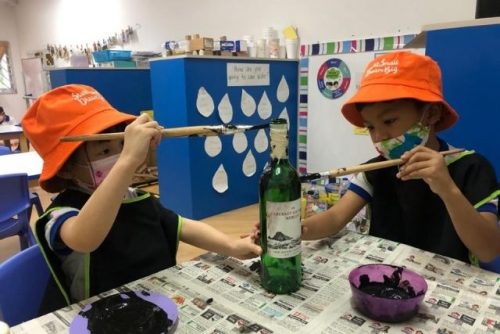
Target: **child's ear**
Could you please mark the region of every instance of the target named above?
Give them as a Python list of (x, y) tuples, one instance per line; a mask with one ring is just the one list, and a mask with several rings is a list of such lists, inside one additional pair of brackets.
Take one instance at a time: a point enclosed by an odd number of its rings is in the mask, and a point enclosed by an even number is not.
[(431, 103), (427, 111), (426, 122), (427, 120), (427, 125), (434, 125), (438, 123), (441, 120), (443, 109), (442, 105), (437, 103)]

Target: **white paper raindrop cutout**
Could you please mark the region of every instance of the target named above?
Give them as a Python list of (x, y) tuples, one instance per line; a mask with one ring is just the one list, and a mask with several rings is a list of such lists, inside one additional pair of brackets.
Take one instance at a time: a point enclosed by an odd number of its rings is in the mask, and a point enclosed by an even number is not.
[(233, 135), (233, 137), (232, 142), (234, 150), (238, 153), (242, 153), (246, 150), (248, 146), (248, 142), (247, 137), (245, 133), (237, 133)]
[(282, 118), (286, 119), (288, 128), (289, 131), (290, 129), (290, 121), (289, 117), (286, 106), (279, 115), (278, 118)]
[(212, 98), (209, 93), (208, 93), (204, 87), (200, 87), (198, 91), (197, 99), (196, 104), (198, 112), (205, 117), (208, 117), (213, 113), (214, 109), (214, 102)]
[(228, 94), (226, 93), (218, 105), (219, 116), (221, 120), (224, 124), (230, 123), (233, 117), (233, 110)]
[(215, 190), (220, 193), (223, 193), (228, 190), (228, 176), (224, 167), (222, 163), (215, 173), (212, 180), (212, 185)]
[(260, 129), (257, 133), (254, 142), (254, 146), (257, 152), (261, 153), (265, 152), (268, 148), (269, 144), (267, 135), (264, 129)]
[(257, 110), (260, 117), (260, 118), (264, 120), (269, 118), (272, 114), (272, 106), (265, 90), (259, 102)]
[(245, 116), (249, 117), (253, 115), (256, 109), (256, 103), (253, 97), (249, 94), (243, 89), (242, 88), (241, 101), (241, 107), (242, 111)]
[(277, 91), (277, 99), (279, 102), (283, 102), (287, 101), (290, 92), (289, 91), (289, 87), (286, 80), (284, 75), (283, 75), (278, 86)]
[(205, 152), (206, 152), (208, 156), (213, 157), (217, 156), (221, 152), (222, 148), (222, 144), (221, 139), (217, 136), (207, 136), (204, 143)]
[(253, 176), (256, 172), (256, 161), (254, 156), (252, 152), (252, 150), (249, 150), (243, 162), (242, 169), (243, 172), (245, 176), (249, 177)]

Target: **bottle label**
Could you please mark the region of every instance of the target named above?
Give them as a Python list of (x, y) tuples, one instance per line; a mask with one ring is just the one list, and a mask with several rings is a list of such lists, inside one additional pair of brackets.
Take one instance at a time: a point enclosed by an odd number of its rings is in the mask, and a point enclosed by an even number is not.
[(270, 256), (277, 258), (289, 258), (301, 254), (301, 233), (300, 210), (301, 208), (300, 199), (288, 202), (266, 202), (267, 224), (267, 251)]

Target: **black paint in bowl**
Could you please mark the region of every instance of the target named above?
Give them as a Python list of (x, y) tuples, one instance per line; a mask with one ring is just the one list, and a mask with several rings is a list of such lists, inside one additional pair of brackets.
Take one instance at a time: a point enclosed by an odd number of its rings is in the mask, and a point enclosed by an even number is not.
[(414, 316), (427, 291), (427, 284), (424, 278), (420, 275), (406, 268), (385, 264), (366, 264), (358, 267), (352, 270), (349, 275), (349, 279), (352, 295), (351, 301), (354, 307), (366, 316), (374, 320), (378, 321), (394, 323), (406, 321)]

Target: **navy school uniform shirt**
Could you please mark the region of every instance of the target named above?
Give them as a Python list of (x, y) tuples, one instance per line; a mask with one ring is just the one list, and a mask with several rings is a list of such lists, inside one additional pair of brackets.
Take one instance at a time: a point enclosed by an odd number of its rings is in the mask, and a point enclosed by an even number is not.
[[(52, 287), (46, 297), (46, 306), (42, 307), (41, 313), (61, 307), (60, 302), (54, 302), (55, 299), (61, 300), (61, 294), (67, 305), (117, 287), (175, 265), (180, 230), (183, 218), (163, 207), (156, 198), (148, 193), (129, 190), (130, 196), (122, 202), (115, 221), (105, 240), (96, 250), (90, 253), (79, 253), (68, 248), (59, 237), (60, 228), (67, 219), (76, 215), (90, 197), (87, 193), (74, 189), (68, 189), (58, 195), (53, 201), (45, 213), (36, 223), (36, 233), (37, 239), (51, 268), (57, 288)], [(60, 296), (53, 296), (58, 289)]]
[[(351, 183), (349, 189), (357, 194), (367, 201), (369, 205), (370, 219), (369, 234), (379, 237), (410, 245), (421, 249), (468, 262), (472, 259), (467, 248), (460, 239), (454, 228), (452, 221), (441, 198), (433, 192), (424, 180), (413, 180), (403, 181), (397, 178), (398, 166), (357, 174)], [(451, 177), (463, 194), (478, 212), (487, 212), (498, 213), (498, 201), (499, 191), (494, 169), (486, 159), (473, 151), (465, 151), (457, 154), (449, 155), (444, 157)], [(440, 151), (448, 150), (453, 148), (440, 139)], [(368, 161), (368, 163), (382, 161), (386, 159), (380, 156)]]

